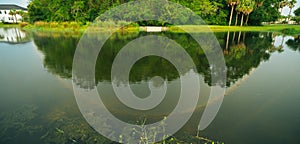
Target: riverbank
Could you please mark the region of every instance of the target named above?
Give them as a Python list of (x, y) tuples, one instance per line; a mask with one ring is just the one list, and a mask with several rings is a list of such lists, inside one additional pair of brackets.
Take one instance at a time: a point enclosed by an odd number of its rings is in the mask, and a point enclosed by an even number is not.
[[(231, 32), (236, 31), (240, 31), (261, 32), (276, 32), (290, 34), (300, 34), (300, 25), (274, 25), (254, 26), (242, 26), (244, 27), (236, 26), (223, 26), (211, 25), (207, 27), (213, 32), (226, 32), (230, 31)], [(209, 32), (206, 26), (184, 25), (186, 26), (171, 26), (166, 28), (166, 32), (182, 33), (185, 32), (181, 29), (185, 29), (186, 32), (191, 32), (195, 33), (200, 32)], [(87, 30), (88, 26), (87, 25), (76, 28), (43, 28), (29, 27), (25, 27), (25, 30), (36, 31), (60, 32), (72, 32), (76, 31), (79, 32), (83, 32)], [(94, 27), (94, 28), (90, 27), (90, 31), (94, 32), (103, 31), (113, 31), (118, 29), (115, 27), (96, 27), (98, 26)], [(143, 27), (135, 26), (133, 27), (125, 27), (122, 29), (120, 29), (120, 31), (133, 32), (141, 31), (145, 31)]]
[[(209, 28), (212, 32), (228, 32), (228, 31), (232, 32), (237, 31), (264, 32), (287, 32), (290, 34), (300, 34), (300, 25), (272, 25), (254, 26), (224, 26), (210, 25)], [(171, 26), (169, 29), (169, 31), (174, 32), (182, 32), (184, 31), (180, 28), (184, 28), (186, 31), (193, 32), (207, 32), (206, 26), (201, 26), (189, 25), (185, 25), (187, 26), (183, 26), (175, 27)]]
[[(70, 22), (70, 23), (59, 24), (54, 22), (50, 22), (52, 23), (43, 23), (32, 25), (28, 25), (24, 27), (22, 27), (23, 30), (36, 32), (66, 32), (71, 33), (73, 32), (78, 33), (82, 33), (86, 31), (87, 30), (94, 32), (105, 31), (112, 31), (117, 30), (117, 27), (113, 26), (104, 26), (106, 27), (100, 26), (90, 26), (91, 23), (85, 24), (87, 25), (82, 25), (75, 23)], [(210, 31), (215, 32), (241, 31), (260, 32), (276, 32), (290, 34), (300, 34), (300, 25), (274, 25), (252, 26), (227, 26), (209, 25), (208, 27)], [(183, 29), (188, 32), (209, 32), (206, 26), (187, 25), (184, 25), (180, 26), (170, 26), (166, 28), (168, 32), (180, 33), (185, 32), (181, 29)], [(133, 32), (144, 31), (144, 27), (140, 27), (136, 25), (132, 25), (134, 26), (126, 26), (119, 30), (120, 31), (129, 32)], [(0, 22), (0, 27), (20, 27), (16, 24), (1, 24)]]
[(19, 27), (19, 24), (4, 24), (0, 22), (0, 28), (9, 27)]

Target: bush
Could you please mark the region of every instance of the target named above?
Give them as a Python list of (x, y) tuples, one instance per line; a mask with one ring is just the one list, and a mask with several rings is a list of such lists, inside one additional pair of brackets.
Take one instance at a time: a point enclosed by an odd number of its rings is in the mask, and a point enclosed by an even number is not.
[(46, 22), (40, 21), (38, 21), (34, 23), (34, 26), (39, 27), (48, 27), (48, 23)]
[(22, 22), (18, 24), (20, 25), (19, 26), (22, 28), (30, 24), (27, 22)]
[(118, 21), (117, 24), (117, 26), (123, 27), (128, 25), (129, 23), (129, 22), (121, 20), (122, 21)]
[(115, 27), (116, 25), (114, 21), (113, 20), (110, 20), (106, 21), (100, 21), (96, 22), (97, 24), (95, 25), (102, 27)]
[(295, 22), (299, 24), (300, 20), (300, 16), (295, 16), (297, 17), (293, 17), (292, 20), (295, 21), (297, 21)]
[(282, 20), (282, 24), (288, 24), (288, 21), (284, 20), (283, 22)]
[(62, 28), (68, 28), (69, 26), (69, 22), (63, 22), (60, 24), (64, 27)]
[(81, 23), (80, 22), (76, 22), (72, 21), (74, 22), (70, 22), (69, 26), (75, 29), (78, 29), (80, 27)]
[(49, 24), (51, 29), (52, 28), (57, 28), (59, 25), (59, 23), (55, 22), (51, 22)]

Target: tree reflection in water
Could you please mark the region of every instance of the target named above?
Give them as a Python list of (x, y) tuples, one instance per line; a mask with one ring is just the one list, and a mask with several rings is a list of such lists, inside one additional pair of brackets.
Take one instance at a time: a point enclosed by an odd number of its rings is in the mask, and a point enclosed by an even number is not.
[[(261, 62), (268, 60), (270, 56), (270, 52), (274, 52), (274, 47), (272, 41), (272, 33), (264, 33), (242, 32), (232, 33), (217, 33), (215, 34), (220, 44), (224, 49), (224, 54), (228, 70), (227, 75), (227, 82), (226, 86), (228, 87), (248, 73), (253, 68), (258, 67)], [(40, 51), (45, 55), (44, 66), (52, 73), (60, 76), (64, 78), (70, 78), (71, 76), (73, 56), (78, 42), (79, 42), (80, 37), (74, 37), (62, 35), (47, 35), (36, 33), (33, 35), (34, 41)], [(124, 46), (129, 42), (138, 37), (147, 35), (149, 33), (114, 33), (102, 48), (97, 60), (96, 71), (96, 82), (111, 81), (110, 72), (113, 60), (123, 46)], [(131, 71), (130, 79), (130, 83), (136, 83), (149, 79), (154, 76), (160, 76), (170, 81), (178, 78), (179, 76), (175, 68), (165, 59), (157, 57), (149, 57), (142, 59), (135, 64)], [(173, 34), (175, 33), (167, 33), (155, 34), (156, 35), (160, 35), (168, 37), (181, 45), (190, 54), (196, 65), (198, 73), (204, 77), (205, 81), (208, 85), (215, 85), (211, 83), (211, 71), (205, 55), (203, 51), (190, 35), (181, 33)], [(95, 36), (94, 39), (101, 39), (101, 36)], [(94, 87), (92, 86), (87, 84), (87, 87)]]

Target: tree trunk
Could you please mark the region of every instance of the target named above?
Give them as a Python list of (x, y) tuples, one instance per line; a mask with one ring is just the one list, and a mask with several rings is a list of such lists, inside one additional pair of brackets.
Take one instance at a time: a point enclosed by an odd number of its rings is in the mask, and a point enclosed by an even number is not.
[(230, 33), (228, 30), (226, 43), (226, 48), (224, 49), (228, 50), (229, 43)]
[(241, 33), (241, 31), (239, 31), (238, 40), (238, 45), (240, 43)]
[(283, 8), (281, 8), (280, 12), (280, 16), (281, 14), (282, 16)]
[(231, 14), (230, 14), (229, 27), (231, 25), (232, 17), (234, 8), (234, 4), (232, 7), (231, 5)]
[(238, 15), (240, 14), (236, 13), (236, 14), (235, 26), (237, 26), (238, 19)]
[(234, 32), (232, 40), (232, 44), (235, 44), (235, 38), (236, 32)]
[(284, 40), (284, 38), (286, 37), (282, 36), (282, 41), (280, 46), (283, 46)]
[(289, 23), (287, 24), (289, 24), (291, 12), (292, 12), (292, 8), (290, 8), (290, 9), (287, 22)]
[(241, 21), (240, 27), (241, 26), (243, 26), (243, 22), (244, 14), (242, 14)]
[(249, 15), (248, 13), (245, 23), (245, 25), (248, 25), (248, 21), (250, 13)]

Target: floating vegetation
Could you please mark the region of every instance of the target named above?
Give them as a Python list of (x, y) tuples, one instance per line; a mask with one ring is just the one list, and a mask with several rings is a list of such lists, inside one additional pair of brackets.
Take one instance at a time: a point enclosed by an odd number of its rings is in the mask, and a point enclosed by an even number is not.
[(13, 140), (14, 140), (14, 138), (25, 133), (31, 135), (38, 131), (42, 131), (42, 126), (40, 125), (33, 125), (32, 122), (36, 117), (37, 115), (37, 107), (33, 105), (24, 105), (12, 111), (8, 111), (4, 113), (1, 114), (0, 125), (0, 130), (1, 128), (0, 134), (1, 140), (0, 138), (0, 143), (8, 143)]
[[(98, 133), (80, 116), (76, 115), (72, 116), (65, 115), (61, 115), (60, 114), (59, 119), (55, 118), (56, 121), (51, 121), (54, 119), (50, 117), (48, 117), (50, 121), (51, 125), (47, 128), (48, 131), (42, 136), (40, 138), (44, 143), (49, 144), (47, 143), (56, 144), (78, 144), (89, 143), (87, 144), (94, 143), (92, 144), (112, 143), (111, 141), (102, 136)], [(56, 114), (55, 117), (57, 116)]]
[[(5, 112), (0, 115), (0, 137), (1, 135), (0, 143), (19, 143), (19, 138), (24, 136), (36, 138), (35, 141), (40, 141), (40, 143), (51, 144), (102, 144), (104, 143), (109, 144), (116, 143), (104, 137), (97, 132), (83, 119), (79, 113), (74, 115), (70, 114), (66, 115), (69, 111), (73, 111), (75, 109), (68, 109), (66, 112), (58, 108), (53, 109), (44, 117), (47, 121), (42, 124), (35, 123), (40, 118), (37, 112), (38, 107), (31, 105), (25, 105), (14, 110)], [(165, 134), (165, 118), (158, 126), (150, 127), (146, 125), (146, 118), (134, 122), (138, 125), (134, 127), (129, 127), (122, 130), (124, 135), (119, 135), (119, 143), (129, 143), (136, 142), (140, 144), (149, 144), (155, 142), (159, 137), (163, 137), (163, 141), (156, 143), (159, 144), (168, 144), (195, 143), (222, 144), (203, 137), (190, 136), (189, 134), (183, 135), (177, 138), (173, 136), (169, 136)], [(107, 119), (97, 116), (93, 113), (89, 115), (95, 117), (95, 121), (104, 127), (109, 134), (114, 135), (111, 129)]]

